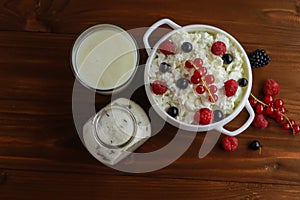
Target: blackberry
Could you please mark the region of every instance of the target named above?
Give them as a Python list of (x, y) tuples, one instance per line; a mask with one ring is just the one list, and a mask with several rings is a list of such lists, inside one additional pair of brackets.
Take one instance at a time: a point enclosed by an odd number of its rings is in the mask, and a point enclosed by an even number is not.
[(248, 55), (250, 62), (252, 68), (256, 68), (265, 66), (270, 63), (270, 58), (267, 54), (265, 50), (258, 49)]

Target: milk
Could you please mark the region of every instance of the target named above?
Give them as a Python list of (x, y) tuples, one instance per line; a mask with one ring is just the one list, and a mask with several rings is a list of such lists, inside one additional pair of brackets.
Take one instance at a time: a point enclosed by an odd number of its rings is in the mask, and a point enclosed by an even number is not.
[(79, 78), (87, 85), (94, 88), (102, 90), (107, 90), (121, 86), (130, 79), (135, 69), (137, 62), (137, 52), (135, 44), (127, 32), (117, 29), (100, 29), (89, 34), (85, 38), (78, 47), (76, 58), (76, 65)]

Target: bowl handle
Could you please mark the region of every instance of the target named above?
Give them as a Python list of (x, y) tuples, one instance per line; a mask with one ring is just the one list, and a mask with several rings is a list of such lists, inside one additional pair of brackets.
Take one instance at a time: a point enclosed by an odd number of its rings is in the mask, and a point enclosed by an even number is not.
[(245, 107), (249, 114), (249, 118), (248, 119), (241, 127), (234, 131), (231, 131), (227, 130), (223, 127), (222, 127), (215, 129), (223, 133), (224, 134), (231, 136), (235, 136), (239, 134), (248, 128), (251, 124), (255, 116), (255, 114), (248, 100), (247, 99)]
[(149, 42), (149, 38), (150, 36), (153, 32), (154, 31), (159, 27), (165, 24), (166, 24), (172, 28), (174, 29), (178, 29), (182, 27), (180, 26), (174, 22), (169, 19), (165, 18), (163, 19), (162, 19), (153, 24), (145, 33), (143, 37), (143, 40), (145, 48), (149, 56), (151, 53), (151, 48)]

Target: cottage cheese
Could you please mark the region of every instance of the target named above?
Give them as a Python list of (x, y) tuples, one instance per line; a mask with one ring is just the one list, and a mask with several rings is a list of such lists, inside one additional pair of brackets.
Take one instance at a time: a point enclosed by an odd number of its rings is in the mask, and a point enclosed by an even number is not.
[[(162, 95), (153, 94), (155, 100), (165, 111), (170, 105), (175, 106), (179, 109), (179, 113), (176, 118), (181, 121), (186, 123), (193, 124), (195, 112), (201, 108), (209, 108), (212, 110), (221, 110), (225, 117), (233, 112), (241, 100), (246, 90), (245, 88), (239, 86), (235, 95), (231, 97), (226, 97), (224, 90), (224, 82), (230, 79), (238, 80), (239, 79), (245, 77), (245, 59), (242, 52), (238, 46), (226, 36), (220, 33), (213, 33), (197, 31), (197, 32), (178, 31), (169, 38), (177, 47), (174, 55), (165, 55), (158, 50), (148, 73), (151, 84), (156, 80), (161, 80), (167, 82), (168, 90)], [(213, 74), (215, 78), (214, 84), (218, 89), (216, 93), (218, 100), (214, 103), (208, 102), (207, 93), (203, 94), (198, 94), (195, 90), (196, 86), (191, 83), (189, 85), (186, 89), (179, 89), (176, 85), (176, 81), (180, 78), (184, 77), (190, 80), (190, 78), (193, 74), (194, 70), (185, 68), (185, 60), (193, 60), (200, 57), (203, 61), (203, 66), (207, 68), (208, 74)], [(221, 41), (226, 44), (227, 49), (226, 53), (230, 53), (234, 59), (230, 64), (226, 65), (223, 62), (222, 57), (211, 54), (211, 45), (217, 41)], [(188, 53), (182, 51), (180, 47), (183, 42), (190, 42), (194, 49)], [(159, 67), (161, 62), (167, 62), (170, 66), (170, 71), (165, 73), (159, 71)]]

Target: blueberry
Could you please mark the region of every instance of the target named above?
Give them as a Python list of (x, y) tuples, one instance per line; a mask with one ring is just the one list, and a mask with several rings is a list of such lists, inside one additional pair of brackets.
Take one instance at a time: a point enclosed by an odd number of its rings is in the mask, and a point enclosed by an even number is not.
[(213, 114), (214, 112), (214, 122), (217, 122), (222, 120), (224, 116), (223, 117), (223, 112), (220, 110), (214, 110)]
[(176, 85), (178, 88), (182, 89), (186, 89), (187, 88), (189, 84), (189, 80), (185, 78), (181, 78), (177, 80)]
[(187, 53), (192, 51), (193, 47), (191, 43), (187, 42), (184, 42), (181, 47), (182, 51), (187, 52)]
[(222, 57), (224, 64), (230, 64), (233, 60), (233, 56), (230, 54), (224, 54)]
[(245, 78), (242, 78), (238, 80), (238, 83), (240, 87), (243, 87), (247, 86), (248, 82), (249, 81)]
[(163, 72), (164, 73), (169, 71), (170, 67), (170, 65), (168, 63), (164, 62), (162, 62), (159, 67), (159, 71)]
[(249, 145), (250, 149), (255, 150), (257, 150), (261, 148), (261, 145), (259, 141), (256, 140), (252, 141)]
[(175, 118), (177, 116), (179, 111), (177, 107), (173, 106), (172, 106), (167, 109), (167, 113), (171, 116)]

